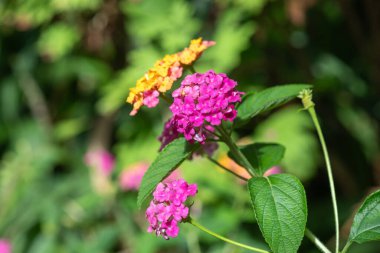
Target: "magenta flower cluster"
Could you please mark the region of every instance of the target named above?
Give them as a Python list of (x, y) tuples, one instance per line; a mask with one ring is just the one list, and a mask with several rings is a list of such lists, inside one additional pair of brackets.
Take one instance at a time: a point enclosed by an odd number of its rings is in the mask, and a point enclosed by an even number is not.
[(172, 119), (177, 131), (183, 134), (187, 140), (192, 142), (196, 141), (202, 144), (206, 142), (207, 132), (214, 132), (213, 126), (217, 126), (221, 124), (223, 120), (233, 121), (237, 114), (235, 107), (236, 103), (241, 101), (241, 97), (243, 93), (236, 90), (237, 83), (233, 80), (229, 78), (224, 73), (216, 74), (212, 69), (203, 74), (197, 73), (186, 76), (182, 82), (180, 87), (172, 93), (174, 101), (170, 108), (173, 114)]
[(148, 228), (148, 232), (155, 232), (157, 236), (161, 236), (165, 239), (169, 239), (169, 237), (177, 237), (179, 232), (178, 223), (187, 218), (189, 214), (189, 209), (185, 204), (188, 197), (193, 196), (197, 193), (197, 184), (188, 184), (184, 179), (180, 179), (167, 183), (159, 183), (153, 194), (153, 198), (146, 212), (146, 217), (150, 225)]

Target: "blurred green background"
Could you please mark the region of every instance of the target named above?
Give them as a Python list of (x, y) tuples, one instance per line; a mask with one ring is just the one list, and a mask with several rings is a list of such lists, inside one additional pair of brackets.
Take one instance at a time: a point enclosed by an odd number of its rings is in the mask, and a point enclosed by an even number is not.
[[(85, 253), (123, 252), (128, 253), (181, 252), (236, 253), (245, 251), (216, 240), (186, 224), (182, 224), (179, 238), (166, 241), (145, 232), (144, 210), (136, 209), (136, 191), (122, 191), (119, 186), (119, 173), (138, 161), (153, 162), (159, 146), (157, 139), (170, 112), (163, 103), (151, 110), (143, 109), (134, 117), (128, 116), (132, 106), (125, 104), (128, 90), (145, 71), (166, 54), (182, 50), (193, 37), (217, 41), (217, 45), (207, 50), (195, 66), (198, 71), (212, 70), (225, 72), (238, 82), (241, 90), (250, 91), (285, 83), (310, 83), (314, 85), (315, 100), (331, 156), (336, 183), (343, 241), (348, 236), (352, 214), (365, 196), (380, 185), (380, 152), (379, 148), (380, 88), (380, 2), (376, 0), (288, 0), (284, 1), (266, 0), (175, 0), (2, 0), (0, 6), (0, 237), (11, 241), (14, 253), (74, 252)], [(305, 112), (299, 112), (300, 102), (295, 101), (273, 112), (260, 116), (239, 131), (239, 135), (257, 141), (276, 141), (286, 146), (287, 150), (281, 168), (302, 180), (307, 192), (309, 212), (308, 227), (324, 241), (333, 242), (333, 216), (328, 185), (320, 148), (310, 120)], [(204, 159), (185, 162), (180, 171), (188, 181), (198, 183), (200, 191), (191, 212), (206, 226), (235, 240), (260, 247), (266, 247), (252, 213), (245, 187), (229, 175), (222, 173)], [(108, 150), (115, 156), (116, 164), (111, 175), (102, 179), (84, 161), (85, 152), (98, 147)], [(380, 253), (380, 243), (352, 246), (352, 252)], [(299, 252), (318, 252), (308, 240), (304, 238)]]

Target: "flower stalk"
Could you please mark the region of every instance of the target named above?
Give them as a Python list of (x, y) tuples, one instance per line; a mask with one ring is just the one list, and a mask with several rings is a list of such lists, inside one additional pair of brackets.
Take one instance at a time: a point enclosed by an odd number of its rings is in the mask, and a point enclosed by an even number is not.
[(242, 248), (244, 248), (254, 252), (265, 253), (270, 253), (270, 252), (265, 250), (243, 244), (232, 240), (222, 236), (206, 228), (190, 217), (189, 217), (187, 221), (189, 223), (203, 231), (217, 238), (226, 242)]
[(316, 237), (310, 230), (306, 228), (305, 232), (305, 236), (309, 238), (317, 247), (318, 248), (322, 251), (321, 252), (327, 253), (331, 253), (331, 251)]
[(335, 224), (335, 235), (336, 243), (335, 252), (338, 253), (339, 251), (339, 221), (337, 203), (335, 189), (331, 165), (330, 160), (325, 141), (314, 107), (316, 106), (312, 100), (312, 91), (309, 89), (300, 92), (298, 97), (301, 98), (305, 109), (309, 112), (317, 132), (322, 148), (325, 160), (328, 176), (333, 207), (334, 216)]
[(235, 159), (238, 159), (239, 163), (246, 169), (251, 176), (259, 176), (255, 172), (251, 164), (250, 163), (231, 138), (222, 125), (215, 128), (218, 129), (221, 135), (222, 139), (230, 149), (231, 153), (234, 155)]
[(347, 252), (349, 247), (351, 246), (352, 242), (350, 241), (348, 242), (347, 243), (341, 252), (342, 253), (346, 253)]

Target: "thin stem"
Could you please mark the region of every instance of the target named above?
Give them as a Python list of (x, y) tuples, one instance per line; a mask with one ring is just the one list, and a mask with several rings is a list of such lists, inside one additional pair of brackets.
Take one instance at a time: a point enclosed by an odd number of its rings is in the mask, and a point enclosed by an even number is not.
[(251, 176), (257, 176), (252, 166), (249, 162), (245, 156), (240, 150), (231, 138), (223, 127), (222, 124), (221, 126), (217, 126), (216, 129), (218, 129), (221, 135), (222, 139), (230, 149), (230, 150), (236, 159), (238, 159), (241, 165), (243, 165), (243, 166)]
[(203, 130), (204, 130), (212, 135), (213, 135), (218, 138), (221, 139), (221, 136), (216, 133), (211, 131), (204, 127)]
[(193, 65), (191, 65), (188, 67), (190, 71), (192, 74), (196, 73), (196, 71)]
[(224, 166), (217, 161), (213, 159), (214, 158), (207, 156), (209, 157), (207, 157), (209, 161), (210, 161), (221, 168), (232, 174), (241, 179), (245, 181), (247, 181), (247, 178), (241, 176)]
[(160, 97), (166, 102), (170, 105), (173, 103), (173, 100), (165, 95), (166, 94), (160, 93)]
[(306, 228), (305, 232), (305, 236), (309, 238), (317, 247), (318, 248), (323, 252), (326, 253), (331, 253), (331, 251), (316, 237), (310, 230)]
[(345, 246), (341, 252), (342, 253), (346, 253), (349, 247), (351, 246), (352, 242), (350, 241), (348, 241)]
[(206, 138), (206, 141), (209, 142), (213, 142), (217, 143), (220, 142), (224, 142), (220, 139), (214, 139)]
[(269, 251), (268, 251), (253, 247), (231, 240), (220, 235), (215, 233), (204, 227), (190, 217), (188, 222), (201, 230), (217, 238), (226, 242), (243, 248), (256, 252), (265, 253), (269, 253)]
[(307, 109), (312, 119), (318, 134), (320, 142), (322, 147), (325, 160), (327, 168), (329, 182), (331, 194), (335, 223), (335, 227), (336, 245), (335, 252), (338, 253), (339, 251), (339, 221), (337, 204), (336, 197), (334, 182), (333, 177), (329, 155), (327, 149), (322, 131), (313, 105)]

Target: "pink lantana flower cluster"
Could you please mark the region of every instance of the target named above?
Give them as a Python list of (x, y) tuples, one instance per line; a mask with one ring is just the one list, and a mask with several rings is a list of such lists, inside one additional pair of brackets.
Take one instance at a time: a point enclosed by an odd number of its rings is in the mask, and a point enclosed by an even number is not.
[(172, 95), (174, 99), (173, 103), (170, 107), (173, 114), (172, 120), (177, 132), (184, 134), (185, 139), (191, 142), (195, 141), (204, 144), (208, 133), (215, 131), (213, 126), (218, 126), (224, 121), (233, 121), (237, 114), (235, 107), (236, 102), (241, 102), (241, 97), (243, 93), (236, 90), (237, 82), (229, 78), (224, 73), (216, 74), (212, 69), (203, 74), (197, 73), (186, 76), (182, 82), (180, 88), (174, 91)]
[(146, 212), (146, 217), (150, 225), (148, 228), (148, 232), (155, 232), (157, 236), (161, 236), (165, 239), (173, 238), (178, 236), (179, 230), (178, 224), (189, 216), (189, 207), (185, 203), (189, 196), (194, 196), (197, 192), (197, 184), (188, 184), (184, 179), (180, 179), (167, 183), (159, 183), (153, 194), (153, 198)]

